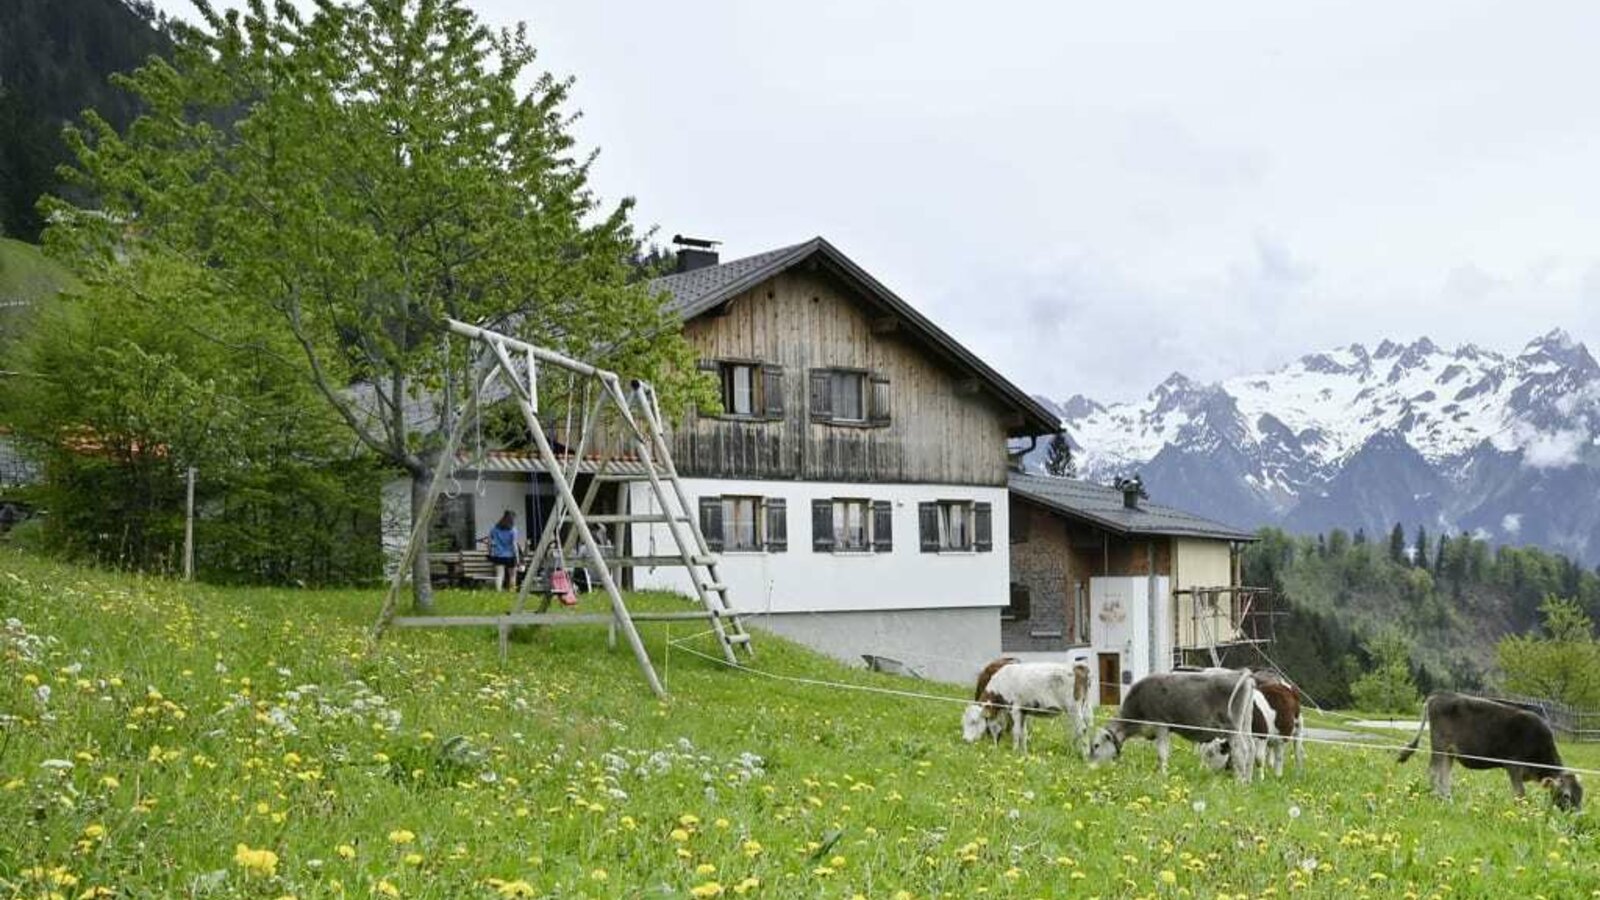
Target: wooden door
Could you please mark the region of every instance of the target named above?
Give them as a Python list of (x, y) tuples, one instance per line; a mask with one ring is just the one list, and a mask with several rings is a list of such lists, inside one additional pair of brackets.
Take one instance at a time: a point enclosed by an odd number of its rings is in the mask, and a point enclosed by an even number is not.
[(1121, 700), (1121, 677), (1120, 654), (1114, 653), (1099, 653), (1098, 658), (1098, 669), (1100, 689), (1099, 704), (1117, 706)]

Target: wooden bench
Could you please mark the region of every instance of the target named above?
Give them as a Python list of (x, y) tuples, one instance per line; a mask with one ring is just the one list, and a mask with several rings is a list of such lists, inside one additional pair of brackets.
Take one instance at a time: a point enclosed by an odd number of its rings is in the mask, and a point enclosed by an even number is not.
[[(487, 552), (480, 550), (429, 553), (430, 571), (447, 583), (464, 587), (494, 585), (497, 577), (496, 565), (489, 561)], [(518, 565), (517, 570), (519, 577), (525, 567)]]

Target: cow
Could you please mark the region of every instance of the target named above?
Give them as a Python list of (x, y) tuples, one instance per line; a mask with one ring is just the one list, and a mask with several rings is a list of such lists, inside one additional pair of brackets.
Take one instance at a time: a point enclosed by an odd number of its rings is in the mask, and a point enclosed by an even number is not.
[[(1287, 744), (1294, 743), (1297, 769), (1304, 769), (1303, 723), (1299, 690), (1281, 682), (1257, 682), (1252, 713), (1252, 733), (1255, 739), (1255, 757), (1265, 764), (1256, 769), (1258, 778), (1265, 778), (1265, 767), (1270, 765), (1278, 777), (1282, 777)], [(1219, 771), (1231, 765), (1231, 753), (1227, 739), (1218, 738), (1199, 745), (1198, 749), (1203, 761), (1214, 770)]]
[(963, 738), (970, 744), (987, 732), (996, 744), (1007, 723), (999, 717), (985, 717), (981, 701), (990, 680), (1000, 668), (1018, 661), (1015, 657), (1000, 657), (988, 663), (978, 674), (974, 692), (974, 702), (966, 707), (963, 717)]
[(997, 742), (1008, 721), (1012, 730), (1014, 749), (1024, 753), (1027, 749), (1026, 717), (1030, 716), (1064, 714), (1070, 742), (1081, 746), (1092, 723), (1092, 705), (1090, 699), (1090, 673), (1087, 665), (1081, 662), (1071, 665), (1043, 662), (1013, 662), (997, 667), (979, 693), (978, 702), (968, 706), (963, 721), (963, 735), (970, 743), (987, 731)]
[(1524, 781), (1533, 776), (1550, 788), (1555, 806), (1568, 810), (1580, 809), (1584, 791), (1576, 775), (1564, 768), (1550, 726), (1536, 713), (1505, 703), (1447, 692), (1436, 692), (1427, 698), (1417, 733), (1399, 755), (1398, 762), (1405, 763), (1417, 749), (1424, 729), (1430, 730), (1431, 757), (1430, 770), (1433, 789), (1439, 796), (1450, 800), (1452, 761), (1458, 761), (1469, 770), (1503, 768), (1508, 772), (1513, 797), (1524, 797)]
[(1126, 741), (1137, 736), (1155, 740), (1161, 773), (1166, 774), (1170, 751), (1170, 734), (1174, 732), (1196, 744), (1223, 735), (1229, 743), (1237, 778), (1249, 783), (1255, 756), (1249, 730), (1255, 682), (1249, 672), (1232, 670), (1209, 670), (1198, 672), (1169, 672), (1149, 675), (1131, 686), (1115, 717), (1097, 732), (1090, 750), (1091, 762), (1106, 762), (1119, 756)]

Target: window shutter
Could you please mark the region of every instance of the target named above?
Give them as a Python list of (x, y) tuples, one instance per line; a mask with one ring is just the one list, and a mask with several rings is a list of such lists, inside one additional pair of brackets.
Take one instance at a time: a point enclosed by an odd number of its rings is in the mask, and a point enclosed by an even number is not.
[(873, 548), (875, 552), (891, 552), (893, 545), (892, 535), (893, 521), (893, 506), (891, 501), (874, 501), (872, 505), (873, 517)]
[(920, 546), (921, 552), (936, 552), (940, 550), (938, 504), (934, 502), (923, 502), (918, 504)]
[(714, 552), (721, 552), (724, 547), (723, 510), (722, 498), (718, 497), (700, 497), (699, 502), (699, 522), (702, 533), (710, 550)]
[(720, 363), (714, 359), (700, 359), (697, 364), (698, 371), (715, 376), (716, 380), (716, 392), (719, 399), (719, 406), (715, 408), (697, 405), (696, 413), (701, 416), (710, 416), (725, 412), (727, 394), (726, 387), (726, 377), (722, 374)]
[(815, 369), (810, 372), (810, 415), (813, 420), (829, 421), (832, 417), (831, 371), (824, 369)]
[(766, 551), (771, 552), (787, 552), (787, 525), (786, 500), (782, 498), (769, 498), (765, 501), (766, 517)]
[(870, 379), (870, 389), (868, 399), (869, 406), (868, 415), (869, 420), (873, 425), (885, 426), (889, 424), (891, 419), (890, 379), (881, 373), (874, 373)]
[(974, 549), (979, 552), (988, 552), (993, 550), (992, 525), (992, 504), (984, 502), (974, 504), (973, 513)]
[(813, 550), (817, 552), (830, 552), (833, 548), (835, 543), (833, 529), (832, 501), (827, 499), (812, 500), (812, 524)]
[(783, 378), (783, 367), (779, 365), (764, 365), (762, 369), (763, 377), (762, 393), (765, 417), (771, 419), (781, 419), (784, 415)]

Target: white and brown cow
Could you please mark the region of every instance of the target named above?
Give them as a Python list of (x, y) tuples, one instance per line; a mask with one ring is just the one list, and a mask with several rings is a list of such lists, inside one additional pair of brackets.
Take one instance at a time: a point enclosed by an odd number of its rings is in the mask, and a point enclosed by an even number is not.
[(970, 743), (987, 732), (996, 742), (1008, 724), (1012, 731), (1014, 748), (1022, 752), (1027, 750), (1027, 717), (1040, 715), (1064, 715), (1070, 743), (1078, 746), (1080, 754), (1087, 752), (1084, 743), (1092, 723), (1091, 676), (1088, 666), (1081, 662), (1070, 665), (1046, 662), (1023, 662), (998, 660), (989, 665), (980, 677), (976, 701), (967, 707), (963, 720), (963, 736)]
[(1170, 736), (1173, 732), (1197, 744), (1222, 735), (1229, 742), (1236, 775), (1242, 781), (1249, 782), (1254, 761), (1254, 748), (1249, 732), (1255, 681), (1247, 671), (1213, 669), (1201, 671), (1176, 671), (1149, 675), (1132, 685), (1115, 716), (1095, 737), (1090, 752), (1091, 761), (1104, 762), (1118, 757), (1126, 741), (1139, 736), (1155, 740), (1161, 773), (1166, 774), (1170, 752)]
[[(1292, 686), (1279, 682), (1262, 683), (1257, 681), (1252, 716), (1252, 732), (1255, 742), (1255, 756), (1264, 764), (1256, 769), (1257, 777), (1264, 778), (1266, 766), (1271, 766), (1278, 777), (1282, 776), (1287, 747), (1290, 743), (1294, 744), (1297, 769), (1304, 769), (1303, 723), (1299, 691)], [(1211, 769), (1219, 771), (1230, 766), (1232, 757), (1227, 740), (1220, 738), (1200, 744), (1198, 748), (1202, 759)]]
[(1440, 691), (1427, 698), (1418, 732), (1397, 759), (1403, 764), (1417, 750), (1424, 728), (1431, 730), (1431, 780), (1435, 792), (1448, 800), (1451, 794), (1451, 769), (1453, 760), (1470, 769), (1504, 768), (1508, 773), (1514, 797), (1523, 797), (1525, 779), (1534, 778), (1549, 786), (1556, 806), (1573, 811), (1581, 807), (1584, 791), (1576, 775), (1564, 768), (1550, 726), (1537, 714), (1506, 703)]

